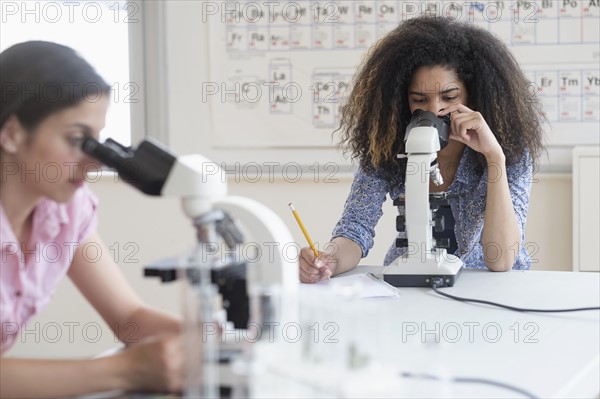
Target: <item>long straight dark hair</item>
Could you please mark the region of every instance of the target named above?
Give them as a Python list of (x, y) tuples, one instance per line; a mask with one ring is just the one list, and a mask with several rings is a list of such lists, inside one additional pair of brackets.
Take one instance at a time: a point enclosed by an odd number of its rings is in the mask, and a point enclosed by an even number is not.
[(27, 129), (31, 131), (45, 118), (56, 111), (73, 106), (83, 101), (97, 102), (104, 94), (110, 93), (110, 87), (95, 70), (90, 64), (71, 48), (56, 43), (41, 41), (30, 41), (14, 45), (0, 53), (0, 130), (11, 115), (16, 115), (22, 125)]

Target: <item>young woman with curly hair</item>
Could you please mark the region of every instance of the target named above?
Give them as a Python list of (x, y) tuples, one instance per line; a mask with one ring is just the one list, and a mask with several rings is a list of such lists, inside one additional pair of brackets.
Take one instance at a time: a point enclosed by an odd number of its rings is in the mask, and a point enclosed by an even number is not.
[[(531, 95), (529, 82), (512, 55), (503, 43), (490, 33), (473, 25), (446, 18), (425, 16), (406, 21), (379, 41), (369, 52), (355, 79), (354, 87), (344, 108), (341, 125), (342, 145), (360, 163), (343, 214), (333, 231), (331, 245), (316, 258), (308, 248), (302, 248), (300, 263), (300, 277), (302, 282), (315, 282), (354, 268), (373, 246), (375, 226), (382, 214), (382, 206), (388, 193), (393, 200), (404, 192), (406, 160), (398, 159), (397, 154), (404, 154), (404, 135), (413, 111), (420, 108), (440, 116), (449, 115), (451, 120), (450, 142), (436, 154), (444, 182), (440, 187), (430, 183), (430, 192), (448, 191), (459, 195), (450, 203), (454, 223), (452, 238), (456, 248), (448, 251), (459, 257), (467, 268), (486, 268), (493, 271), (530, 268), (530, 261), (524, 246), (524, 232), (534, 166), (542, 151), (542, 114), (538, 101)], [(389, 265), (404, 252), (392, 244), (385, 258), (384, 265)]]

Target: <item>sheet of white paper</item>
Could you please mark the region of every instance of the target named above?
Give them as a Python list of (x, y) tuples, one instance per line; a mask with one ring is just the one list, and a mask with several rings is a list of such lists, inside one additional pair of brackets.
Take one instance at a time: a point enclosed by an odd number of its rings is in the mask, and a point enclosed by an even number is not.
[(303, 284), (303, 289), (311, 290), (314, 289), (316, 290), (327, 289), (334, 293), (345, 296), (352, 296), (358, 298), (373, 298), (398, 297), (400, 293), (398, 289), (388, 284), (371, 273), (363, 273), (361, 274), (355, 274), (347, 276), (335, 277), (329, 280), (325, 280), (315, 284)]

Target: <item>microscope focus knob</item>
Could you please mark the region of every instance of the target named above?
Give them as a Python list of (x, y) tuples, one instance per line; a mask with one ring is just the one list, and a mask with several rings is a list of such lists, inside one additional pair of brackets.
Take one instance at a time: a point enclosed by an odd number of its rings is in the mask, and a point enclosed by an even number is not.
[(441, 216), (436, 216), (434, 222), (434, 231), (437, 232), (443, 232), (445, 229), (445, 219), (444, 215), (439, 215)]
[(398, 215), (396, 218), (396, 229), (398, 232), (402, 232), (405, 231), (406, 227), (406, 219), (404, 215)]
[(405, 204), (405, 196), (404, 194), (400, 194), (399, 197), (393, 200), (393, 205), (397, 207), (400, 206), (404, 206)]
[(437, 238), (435, 239), (436, 245), (436, 247), (441, 248), (446, 248), (446, 249), (450, 247), (450, 239), (448, 238)]
[(396, 247), (401, 248), (409, 247), (408, 246), (408, 239), (406, 238), (397, 238), (396, 241)]

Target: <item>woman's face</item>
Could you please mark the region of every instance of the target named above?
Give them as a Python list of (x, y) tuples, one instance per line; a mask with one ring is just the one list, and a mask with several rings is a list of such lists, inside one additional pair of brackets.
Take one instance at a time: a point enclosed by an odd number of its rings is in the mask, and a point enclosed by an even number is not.
[(412, 114), (416, 109), (420, 109), (431, 112), (437, 115), (439, 111), (453, 104), (460, 103), (467, 106), (467, 94), (465, 86), (459, 79), (454, 71), (446, 67), (439, 66), (429, 67), (425, 66), (416, 70), (411, 81), (408, 94), (409, 107)]
[(43, 196), (59, 202), (66, 202), (70, 200), (77, 189), (84, 184), (86, 173), (98, 169), (100, 165), (81, 150), (82, 139), (87, 136), (97, 139), (105, 124), (105, 119), (108, 106), (108, 95), (104, 95), (97, 101), (93, 102), (84, 100), (74, 106), (55, 112), (46, 118), (31, 132), (27, 132), (18, 121), (13, 121), (17, 126), (16, 152), (10, 154), (2, 153), (6, 161), (13, 162), (18, 169), (21, 183), (28, 192), (35, 196)]

